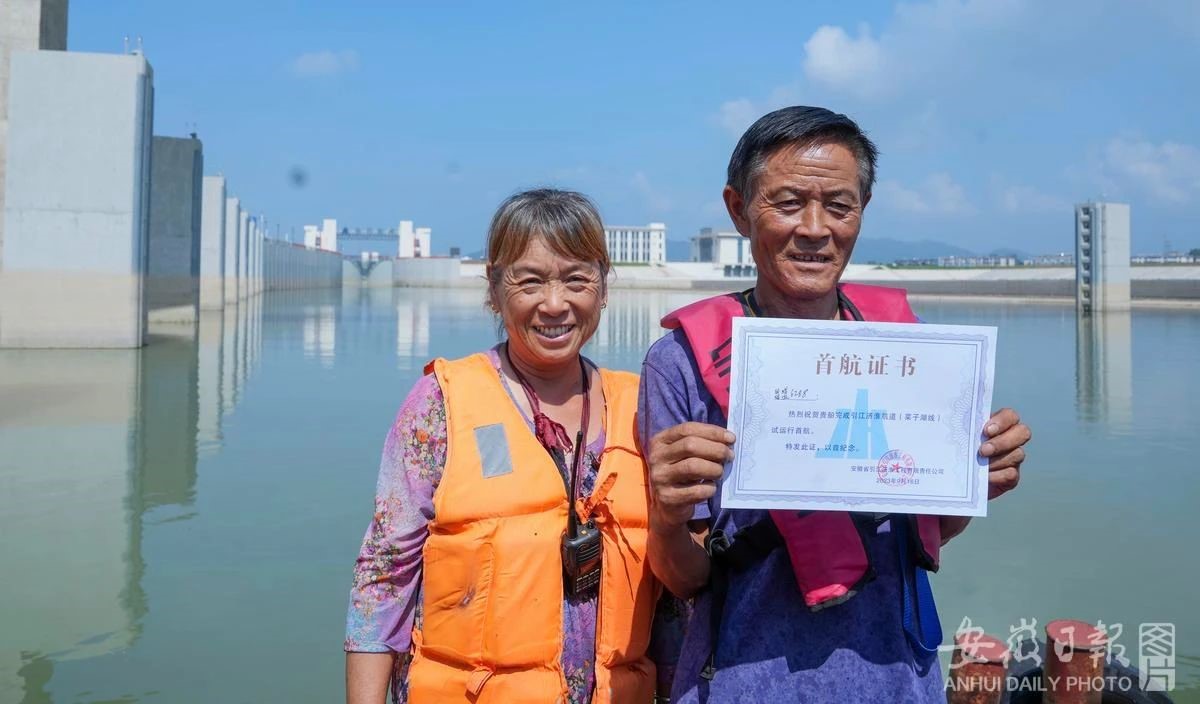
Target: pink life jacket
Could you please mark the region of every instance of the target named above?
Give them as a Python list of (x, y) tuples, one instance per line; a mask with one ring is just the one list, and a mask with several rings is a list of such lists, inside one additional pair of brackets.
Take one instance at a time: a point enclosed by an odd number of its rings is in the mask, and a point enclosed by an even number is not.
[[(821, 511), (805, 512), (770, 510), (770, 514), (787, 549), (798, 586), (808, 607), (814, 611), (846, 601), (875, 575), (863, 539), (850, 513), (842, 511)], [(667, 329), (683, 328), (705, 386), (727, 416), (729, 399), (729, 375), (733, 317), (754, 314), (744, 294), (725, 294), (698, 301), (667, 315), (660, 323)], [(915, 323), (919, 321), (908, 304), (906, 290), (855, 284), (840, 284), (840, 302), (858, 318), (869, 321)], [(939, 516), (907, 516), (914, 525), (908, 532), (917, 564), (927, 570), (937, 572), (942, 535)]]

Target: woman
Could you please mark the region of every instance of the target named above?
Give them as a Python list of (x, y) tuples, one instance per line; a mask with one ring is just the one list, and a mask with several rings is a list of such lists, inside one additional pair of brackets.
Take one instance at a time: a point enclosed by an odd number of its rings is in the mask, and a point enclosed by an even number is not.
[(347, 699), (351, 704), (384, 702), (390, 680), (394, 702), (649, 702), (653, 696), (656, 669), (646, 655), (653, 609), (661, 589), (645, 562), (647, 500), (644, 467), (636, 447), (637, 376), (599, 369), (579, 353), (595, 331), (606, 299), (609, 264), (601, 221), (594, 206), (580, 193), (543, 189), (517, 194), (502, 204), (492, 220), (487, 243), (488, 304), (503, 323), (507, 339), (492, 349), (456, 361), (434, 360), (405, 400), (385, 445), (374, 516), (357, 563), (347, 627)]

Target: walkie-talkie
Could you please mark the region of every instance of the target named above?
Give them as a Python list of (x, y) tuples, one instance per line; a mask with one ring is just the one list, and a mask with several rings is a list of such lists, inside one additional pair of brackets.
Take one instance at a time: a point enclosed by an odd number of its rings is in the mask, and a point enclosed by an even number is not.
[(597, 587), (600, 580), (602, 561), (602, 544), (600, 531), (592, 520), (581, 525), (575, 509), (576, 491), (581, 459), (584, 453), (582, 428), (576, 439), (574, 458), (569, 487), (568, 526), (562, 537), (562, 557), (565, 592), (572, 597), (584, 594)]

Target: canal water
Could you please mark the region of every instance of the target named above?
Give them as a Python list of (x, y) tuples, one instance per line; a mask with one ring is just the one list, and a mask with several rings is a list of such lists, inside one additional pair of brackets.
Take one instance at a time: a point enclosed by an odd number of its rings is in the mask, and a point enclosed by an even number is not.
[[(148, 702), (331, 702), (342, 697), (343, 623), (353, 561), (370, 516), (381, 443), (402, 399), (430, 357), (462, 355), (494, 344), (498, 332), (478, 290), (351, 289), (271, 294), (202, 319), (194, 336), (165, 336), (140, 351), (0, 351), (0, 703)], [(1062, 617), (1104, 622), (1134, 666), (1138, 666), (1141, 624), (1168, 624), (1174, 635), (1175, 701), (1200, 701), (1200, 625), (1195, 538), (1200, 501), (1197, 426), (1200, 410), (1200, 311), (1143, 310), (1078, 324), (1071, 306), (987, 302), (943, 303), (920, 301), (917, 310), (926, 321), (999, 326), (996, 404), (1016, 407), (1035, 431), (1022, 484), (948, 547), (934, 585), (947, 635), (962, 624), (1008, 639)], [(615, 291), (588, 354), (609, 367), (636, 370), (663, 313), (698, 297), (690, 293)]]

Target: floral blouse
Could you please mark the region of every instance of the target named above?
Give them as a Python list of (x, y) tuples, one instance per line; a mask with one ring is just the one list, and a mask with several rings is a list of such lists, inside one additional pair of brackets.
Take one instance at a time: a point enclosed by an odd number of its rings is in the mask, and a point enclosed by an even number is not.
[[(348, 612), (344, 649), (348, 652), (398, 653), (391, 686), (393, 702), (407, 702), (407, 672), (410, 659), (412, 629), (421, 623), (422, 552), (434, 514), (433, 497), (445, 467), (447, 429), (444, 396), (433, 374), (420, 378), (404, 402), (385, 441), (378, 480), (374, 516), (364, 538), (356, 564)], [(562, 665), (569, 689), (570, 704), (588, 704), (594, 685), (597, 594), (579, 597), (564, 596)], [(687, 617), (684, 605), (665, 594), (656, 615), (650, 655), (659, 663), (660, 692), (667, 692)], [(587, 496), (593, 489), (605, 440), (604, 432), (585, 448), (580, 494)], [(494, 365), (499, 369), (497, 350), (488, 352)]]

